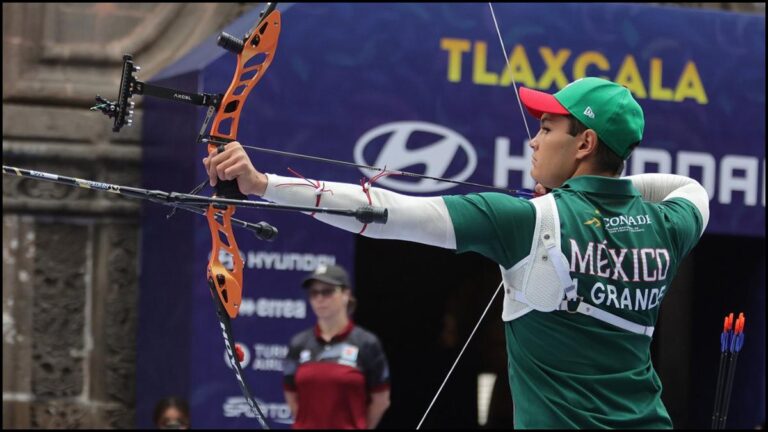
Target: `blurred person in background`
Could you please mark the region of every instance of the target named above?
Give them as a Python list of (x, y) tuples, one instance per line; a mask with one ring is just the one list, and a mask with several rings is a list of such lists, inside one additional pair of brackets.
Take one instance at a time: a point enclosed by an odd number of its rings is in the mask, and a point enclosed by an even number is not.
[(293, 429), (372, 429), (376, 427), (390, 404), (390, 380), (387, 359), (378, 338), (371, 332), (355, 324), (351, 318), (356, 301), (352, 293), (348, 274), (343, 267), (335, 265), (320, 265), (316, 270), (305, 278), (302, 285), (306, 290), (310, 304), (317, 318), (317, 323), (312, 327), (292, 337), (284, 369), (284, 385), (285, 397), (294, 417)]
[(189, 406), (185, 400), (175, 397), (168, 397), (159, 401), (155, 407), (153, 418), (153, 422), (158, 429), (189, 429), (190, 425), (189, 414)]

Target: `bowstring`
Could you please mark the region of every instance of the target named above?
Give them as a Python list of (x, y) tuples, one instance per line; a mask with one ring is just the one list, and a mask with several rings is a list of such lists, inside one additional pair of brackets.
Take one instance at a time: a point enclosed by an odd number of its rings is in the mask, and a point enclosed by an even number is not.
[[(475, 333), (504, 283), (503, 279), (495, 291), (482, 314), (446, 376), (442, 384), (436, 393), (418, 425), (415, 430), (419, 430), (431, 409), (448, 380)], [(495, 13), (491, 2), (488, 3), (504, 57), (512, 79), (513, 87), (528, 138), (530, 143), (532, 138), (520, 97), (518, 92), (517, 85), (512, 72), (510, 62), (503, 40)]]

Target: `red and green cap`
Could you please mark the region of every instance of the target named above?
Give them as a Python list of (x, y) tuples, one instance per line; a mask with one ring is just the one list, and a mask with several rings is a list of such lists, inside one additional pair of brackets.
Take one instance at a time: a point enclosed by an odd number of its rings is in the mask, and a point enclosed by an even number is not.
[(623, 159), (627, 159), (632, 151), (631, 145), (641, 141), (644, 127), (644, 115), (642, 109), (627, 88), (604, 79), (589, 77), (576, 80), (554, 94), (550, 94), (522, 87), (520, 89), (520, 99), (533, 117), (540, 118), (545, 113), (564, 115), (572, 115), (589, 128), (594, 130), (598, 136), (612, 151)]

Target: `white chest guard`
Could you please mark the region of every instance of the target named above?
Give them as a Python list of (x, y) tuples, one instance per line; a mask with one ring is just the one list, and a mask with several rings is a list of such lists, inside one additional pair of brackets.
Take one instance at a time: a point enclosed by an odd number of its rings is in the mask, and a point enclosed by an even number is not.
[(515, 319), (534, 309), (539, 311), (548, 312), (558, 309), (567, 287), (573, 290), (573, 285), (566, 265), (564, 274), (558, 272), (556, 260), (550, 259), (550, 255), (560, 255), (563, 261), (567, 263), (560, 249), (560, 226), (559, 217), (553, 197), (549, 194), (529, 201), (534, 204), (536, 211), (536, 222), (530, 254), (510, 269), (501, 268), (503, 278), (505, 286), (505, 294), (502, 318), (506, 322)]
[(634, 333), (652, 336), (654, 328), (637, 324), (583, 302), (577, 295), (573, 281), (570, 276), (568, 260), (563, 254), (561, 248), (561, 238), (559, 214), (552, 193), (530, 200), (534, 204), (536, 212), (536, 222), (530, 254), (510, 269), (501, 268), (505, 291), (502, 319), (507, 322), (518, 318), (533, 310), (548, 312), (562, 310), (574, 313), (582, 313)]

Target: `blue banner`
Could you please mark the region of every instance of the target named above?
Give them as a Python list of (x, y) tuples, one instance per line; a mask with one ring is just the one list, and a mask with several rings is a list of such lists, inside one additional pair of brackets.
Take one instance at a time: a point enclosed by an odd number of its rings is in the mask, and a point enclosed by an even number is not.
[[(487, 4), (299, 4), (283, 9), (283, 26), (274, 63), (250, 96), (243, 111), (238, 140), (246, 144), (503, 187), (531, 189), (529, 136), (539, 129), (535, 119), (521, 112), (512, 83), (549, 92), (557, 91), (571, 81), (584, 76), (600, 76), (628, 86), (645, 111), (645, 139), (627, 163), (626, 173), (659, 172), (683, 174), (700, 180), (711, 196), (711, 217), (706, 233), (765, 237), (765, 17), (709, 11), (626, 4), (547, 4), (496, 4), (494, 8), (510, 63), (508, 67)], [(281, 233), (272, 244), (239, 235), (238, 240), (246, 264), (243, 304), (232, 330), (245, 349), (244, 376), (267, 413), (270, 427), (290, 427), (291, 416), (282, 394), (282, 364), (291, 335), (312, 325), (315, 319), (300, 287), (301, 277), (319, 263), (338, 263), (353, 269), (353, 236), (298, 214), (239, 210), (237, 215), (251, 221), (257, 217), (277, 226)], [(181, 368), (189, 381), (194, 428), (248, 428), (257, 426), (226, 363), (224, 347), (203, 273), (211, 240), (204, 218), (190, 226), (193, 238), (167, 238), (187, 246), (192, 284), (183, 288), (192, 301), (186, 345), (191, 363)], [(167, 102), (146, 102), (147, 183), (159, 189), (170, 169), (174, 172), (174, 186), (189, 188), (206, 177), (200, 162), (204, 149), (189, 148), (203, 117), (202, 109), (185, 111), (183, 116)], [(232, 77), (234, 58), (216, 47), (212, 39), (155, 78), (171, 88), (186, 79), (205, 92), (225, 91)], [(309, 178), (357, 183), (374, 172), (252, 152), (251, 157), (260, 170), (288, 176), (287, 166)], [(406, 194), (431, 195), (479, 192), (483, 189), (391, 175), (377, 180), (378, 185)], [(225, 30), (242, 36), (258, 18), (254, 9)], [(173, 384), (161, 390), (144, 376), (138, 383), (153, 399), (174, 389)], [(153, 400), (139, 401), (138, 418), (146, 415)], [(188, 141), (178, 141), (178, 130), (192, 130)], [(159, 357), (160, 346), (142, 355)]]

